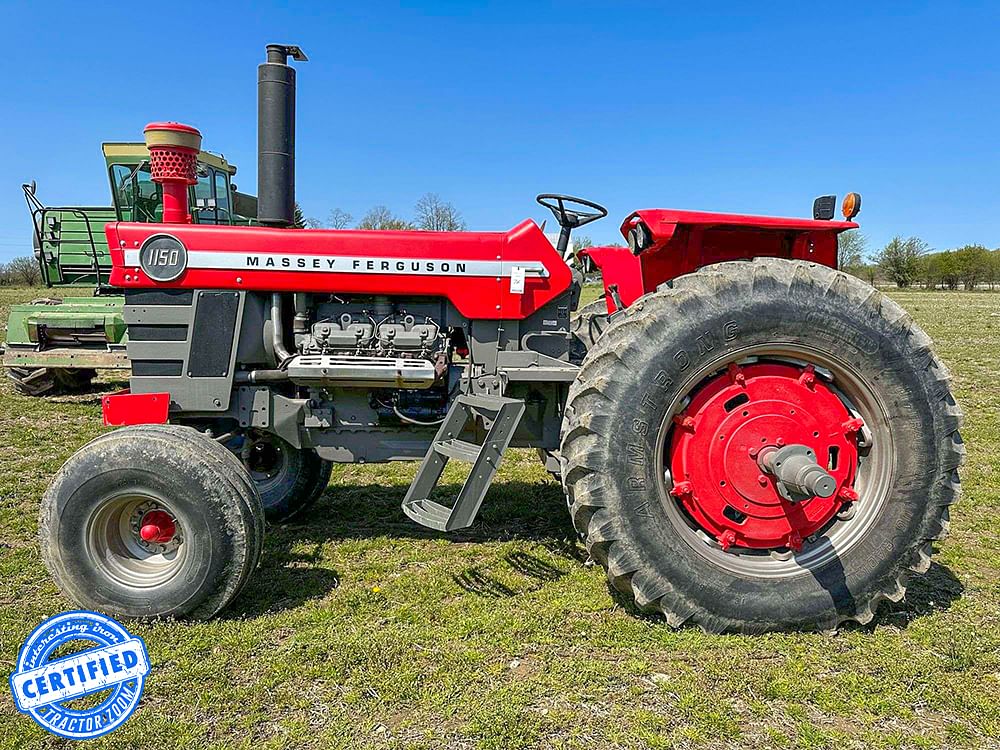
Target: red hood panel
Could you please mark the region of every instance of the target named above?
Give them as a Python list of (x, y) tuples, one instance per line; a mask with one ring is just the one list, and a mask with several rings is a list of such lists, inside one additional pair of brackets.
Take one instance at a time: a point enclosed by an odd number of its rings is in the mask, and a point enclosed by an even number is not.
[[(113, 266), (110, 283), (121, 288), (183, 288), (359, 294), (446, 296), (465, 317), (484, 319), (524, 319), (568, 288), (573, 275), (537, 225), (528, 220), (506, 232), (453, 232), (278, 229), (274, 228), (132, 223), (106, 225)], [(138, 255), (145, 240), (157, 234), (169, 234), (181, 241), (188, 253), (187, 270), (174, 282), (162, 283), (150, 279), (139, 266)], [(526, 269), (523, 293), (511, 292), (511, 278), (518, 268)]]

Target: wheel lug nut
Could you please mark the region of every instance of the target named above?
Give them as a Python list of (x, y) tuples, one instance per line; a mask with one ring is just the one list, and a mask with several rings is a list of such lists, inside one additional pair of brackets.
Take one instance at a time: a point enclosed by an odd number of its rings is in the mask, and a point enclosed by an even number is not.
[(691, 495), (693, 490), (691, 482), (687, 481), (681, 481), (670, 490), (670, 494), (676, 497), (688, 496)]
[(855, 434), (861, 429), (864, 424), (864, 420), (860, 418), (853, 418), (844, 422), (843, 427), (846, 434)]
[(674, 423), (684, 429), (693, 432), (694, 430), (694, 419), (690, 416), (681, 416), (679, 415), (674, 417)]
[(757, 478), (758, 483), (762, 486), (766, 486), (768, 482), (767, 477), (763, 474), (759, 474)]
[(716, 538), (724, 552), (727, 550), (736, 542), (736, 536), (734, 530), (726, 530)]
[(854, 502), (858, 500), (859, 496), (857, 492), (852, 488), (845, 486), (840, 489), (838, 494), (839, 498), (847, 502)]

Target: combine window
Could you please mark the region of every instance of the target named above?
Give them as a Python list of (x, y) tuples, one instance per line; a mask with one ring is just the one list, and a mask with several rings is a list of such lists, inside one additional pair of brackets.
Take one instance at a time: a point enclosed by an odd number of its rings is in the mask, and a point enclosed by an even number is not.
[(138, 165), (116, 164), (112, 166), (113, 194), (119, 217), (124, 221), (149, 222), (158, 222), (162, 220), (162, 200), (159, 186), (151, 180), (148, 163), (144, 162)]
[[(162, 193), (159, 186), (151, 180), (148, 161), (137, 164), (114, 164), (111, 168), (114, 202), (120, 221), (147, 222), (162, 222)], [(198, 183), (194, 186), (191, 204), (194, 224), (231, 224), (231, 202), (228, 186), (228, 177), (225, 173), (200, 163), (198, 173)]]
[(194, 196), (195, 200), (192, 205), (195, 223), (202, 224), (219, 224), (219, 218), (215, 200), (214, 179), (215, 171), (211, 168), (199, 163), (198, 170), (198, 180), (194, 188)]

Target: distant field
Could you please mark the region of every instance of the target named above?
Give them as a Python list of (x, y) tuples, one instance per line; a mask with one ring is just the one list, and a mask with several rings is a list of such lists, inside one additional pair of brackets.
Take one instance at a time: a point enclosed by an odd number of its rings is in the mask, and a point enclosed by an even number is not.
[[(339, 466), (323, 499), (305, 521), (269, 529), (261, 567), (225, 616), (208, 624), (165, 623), (133, 627), (147, 642), (154, 667), (138, 711), (121, 729), (87, 747), (117, 748), (442, 747), (518, 748), (693, 747), (863, 748), (1000, 747), (1000, 293), (890, 292), (935, 339), (938, 352), (952, 370), (956, 395), (965, 409), (968, 462), (963, 474), (965, 494), (952, 513), (952, 529), (928, 575), (912, 583), (905, 601), (882, 610), (872, 626), (824, 635), (709, 636), (695, 630), (672, 631), (660, 621), (633, 617), (610, 599), (602, 570), (589, 566), (569, 522), (560, 488), (528, 450), (509, 455), (474, 527), (453, 536), (438, 535), (408, 522), (399, 507), (415, 466)], [(43, 619), (68, 608), (42, 568), (35, 534), (39, 498), (62, 461), (100, 430), (99, 392), (45, 401), (20, 397), (4, 381), (0, 388), (0, 668), (5, 681), (24, 637)], [(0, 747), (64, 747), (15, 710), (6, 686), (0, 699)], [(43, 295), (43, 291), (0, 289), (0, 320), (10, 303)]]

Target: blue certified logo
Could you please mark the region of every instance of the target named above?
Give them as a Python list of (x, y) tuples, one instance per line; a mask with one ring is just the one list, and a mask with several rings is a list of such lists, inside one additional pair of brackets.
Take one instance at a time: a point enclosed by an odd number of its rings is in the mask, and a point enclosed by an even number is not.
[[(10, 677), (10, 684), (18, 711), (29, 715), (42, 727), (53, 734), (70, 739), (88, 739), (105, 735), (120, 726), (134, 711), (140, 699), (146, 676), (150, 669), (148, 653), (142, 639), (132, 635), (116, 620), (91, 611), (72, 611), (47, 619), (31, 633), (19, 652), (16, 670)], [(80, 697), (106, 691), (99, 702), (87, 708), (72, 708), (68, 705)], [(62, 647), (75, 641), (81, 641), (95, 647), (51, 658), (59, 650), (64, 653), (68, 650)]]

